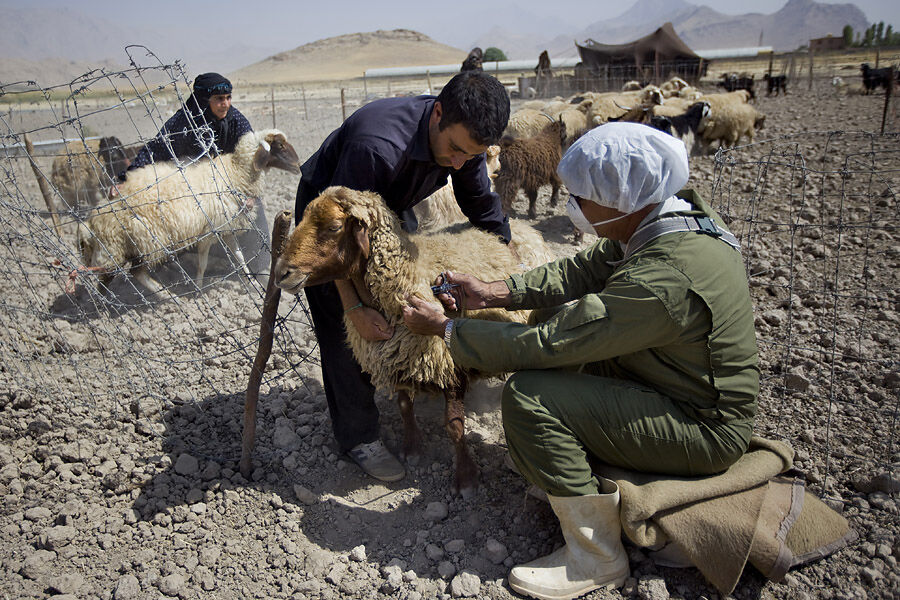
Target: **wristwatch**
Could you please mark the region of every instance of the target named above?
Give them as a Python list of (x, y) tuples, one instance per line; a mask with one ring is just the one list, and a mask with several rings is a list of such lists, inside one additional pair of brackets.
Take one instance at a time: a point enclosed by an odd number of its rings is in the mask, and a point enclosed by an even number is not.
[(450, 347), (450, 341), (452, 333), (454, 321), (451, 319), (449, 319), (445, 326), (443, 338), (448, 348)]

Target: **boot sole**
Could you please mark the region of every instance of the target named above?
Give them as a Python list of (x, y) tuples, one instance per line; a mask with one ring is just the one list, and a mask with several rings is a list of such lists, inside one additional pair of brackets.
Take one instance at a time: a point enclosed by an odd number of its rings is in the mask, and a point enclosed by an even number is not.
[(511, 588), (518, 593), (542, 600), (572, 600), (597, 589), (617, 589), (623, 586), (630, 571), (626, 571), (625, 573), (609, 582), (601, 584), (594, 584), (586, 585), (576, 590), (560, 594), (548, 593), (530, 589), (524, 585), (510, 579), (508, 581)]

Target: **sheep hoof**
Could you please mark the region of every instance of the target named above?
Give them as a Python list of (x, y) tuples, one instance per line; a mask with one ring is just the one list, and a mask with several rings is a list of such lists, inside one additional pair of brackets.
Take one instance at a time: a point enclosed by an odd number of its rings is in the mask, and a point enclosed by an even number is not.
[(472, 484), (468, 484), (463, 486), (458, 486), (454, 484), (453, 494), (457, 494), (463, 498), (463, 500), (470, 500), (474, 498), (476, 494), (477, 489), (477, 485)]

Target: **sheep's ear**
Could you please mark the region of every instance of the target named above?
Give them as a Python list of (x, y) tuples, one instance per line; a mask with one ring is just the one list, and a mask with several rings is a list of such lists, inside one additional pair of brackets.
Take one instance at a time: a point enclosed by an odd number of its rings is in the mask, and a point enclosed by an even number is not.
[(353, 233), (363, 258), (367, 260), (370, 254), (370, 244), (368, 234), (368, 228), (361, 221), (354, 219), (353, 222)]
[(271, 147), (269, 143), (264, 140), (261, 140), (254, 156), (253, 165), (256, 170), (262, 170), (267, 165), (271, 151)]

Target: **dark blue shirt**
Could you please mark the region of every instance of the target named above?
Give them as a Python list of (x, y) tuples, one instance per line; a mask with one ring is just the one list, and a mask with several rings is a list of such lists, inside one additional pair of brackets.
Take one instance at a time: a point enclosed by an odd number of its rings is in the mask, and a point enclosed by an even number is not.
[[(232, 153), (240, 137), (252, 130), (249, 122), (243, 114), (232, 106), (222, 121), (212, 122), (206, 110), (202, 115), (194, 116), (183, 107), (167, 120), (156, 137), (146, 144), (131, 163), (127, 170), (132, 170), (156, 162), (173, 160), (177, 158), (197, 159), (205, 153), (205, 149), (210, 147), (210, 142), (214, 142), (212, 155)], [(121, 181), (125, 179), (124, 172), (118, 175)]]
[(511, 239), (508, 219), (501, 207), (499, 196), (492, 191), (486, 169), (484, 153), (472, 158), (458, 170), (436, 164), (430, 150), (428, 125), (436, 98), (431, 95), (411, 98), (390, 98), (372, 102), (358, 109), (336, 130), (329, 135), (314, 155), (301, 167), (302, 175), (297, 195), (295, 218), (299, 223), (305, 207), (328, 186), (339, 185), (362, 191), (372, 191), (381, 195), (389, 207), (399, 215), (405, 230), (414, 232), (418, 225), (411, 208), (446, 184), (448, 175), (452, 180), (455, 196), (462, 211), (476, 227), (502, 236), (507, 241)]

